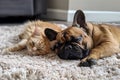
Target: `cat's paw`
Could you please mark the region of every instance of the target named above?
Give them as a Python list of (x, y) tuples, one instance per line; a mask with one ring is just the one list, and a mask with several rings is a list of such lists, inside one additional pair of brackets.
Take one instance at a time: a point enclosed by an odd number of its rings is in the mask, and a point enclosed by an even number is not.
[(6, 49), (1, 50), (1, 54), (3, 55), (7, 54), (11, 54), (11, 53), (8, 48), (4, 48)]

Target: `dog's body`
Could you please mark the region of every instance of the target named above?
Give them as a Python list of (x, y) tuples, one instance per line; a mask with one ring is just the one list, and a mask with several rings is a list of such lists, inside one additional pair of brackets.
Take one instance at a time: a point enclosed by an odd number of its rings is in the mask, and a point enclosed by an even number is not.
[[(86, 23), (85, 18), (85, 17), (84, 13), (80, 10), (76, 11), (73, 22), (73, 25), (64, 30), (60, 32), (55, 35), (58, 42), (56, 44), (57, 44), (57, 48), (56, 45), (55, 46), (57, 50), (58, 56), (63, 59), (81, 59), (80, 66), (90, 66), (96, 63), (95, 60), (105, 57), (107, 57), (120, 52), (120, 27), (110, 25), (106, 24), (100, 24)], [(51, 33), (53, 32), (48, 29), (47, 32)]]
[(110, 56), (116, 53), (119, 53), (120, 51), (120, 34), (119, 36), (120, 32), (120, 27), (118, 26), (111, 25), (105, 24), (97, 24), (87, 23), (87, 26), (90, 32), (89, 37), (91, 37), (91, 39), (93, 39), (88, 42), (91, 43), (91, 49), (89, 55), (90, 56), (88, 56), (81, 61), (85, 62), (86, 60), (93, 59), (99, 59), (101, 58)]

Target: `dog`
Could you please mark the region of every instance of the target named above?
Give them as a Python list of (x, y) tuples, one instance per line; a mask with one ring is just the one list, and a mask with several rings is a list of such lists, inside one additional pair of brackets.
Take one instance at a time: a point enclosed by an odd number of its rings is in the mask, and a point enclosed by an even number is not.
[[(89, 67), (96, 64), (96, 61), (101, 58), (107, 57), (120, 52), (120, 35), (119, 37), (120, 31), (120, 27), (115, 26), (107, 24), (96, 24), (88, 22), (86, 22), (85, 15), (83, 11), (78, 9), (74, 15), (73, 23), (72, 26), (71, 26), (60, 32), (59, 33), (49, 28), (45, 29), (45, 33), (49, 40), (56, 40), (56, 44), (54, 45), (54, 49), (59, 57), (63, 59), (71, 59), (69, 60), (75, 59), (79, 59), (81, 60), (79, 66), (88, 67), (89, 65)], [(50, 34), (52, 35), (47, 35)], [(51, 36), (53, 37), (48, 37)]]

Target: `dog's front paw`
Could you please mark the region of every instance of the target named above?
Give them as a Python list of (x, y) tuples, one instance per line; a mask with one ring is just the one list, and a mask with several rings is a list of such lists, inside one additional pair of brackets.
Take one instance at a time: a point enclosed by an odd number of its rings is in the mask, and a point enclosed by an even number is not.
[(93, 65), (97, 64), (96, 60), (94, 59), (88, 59), (85, 61), (81, 61), (79, 65), (77, 66), (84, 67), (91, 67)]

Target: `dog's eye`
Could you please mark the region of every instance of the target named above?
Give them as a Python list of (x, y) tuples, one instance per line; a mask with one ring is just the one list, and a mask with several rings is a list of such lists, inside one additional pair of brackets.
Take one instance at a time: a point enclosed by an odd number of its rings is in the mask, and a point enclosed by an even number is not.
[(63, 44), (64, 43), (57, 42), (55, 46), (56, 48), (60, 48)]
[(56, 45), (58, 46), (56, 47), (61, 47), (63, 43), (58, 42)]
[(78, 37), (77, 40), (77, 41), (81, 41), (83, 39), (82, 35)]
[(55, 47), (51, 48), (53, 51), (56, 49), (60, 48), (63, 44), (63, 43), (58, 42), (53, 46)]
[(78, 38), (77, 36), (77, 38), (72, 36), (71, 39), (72, 42), (78, 42), (82, 40), (83, 38), (81, 34)]

